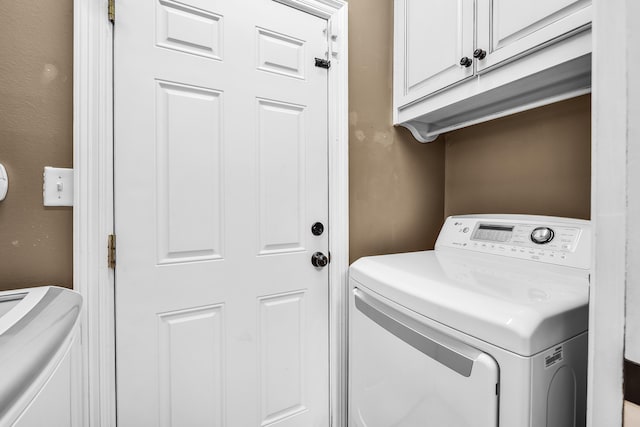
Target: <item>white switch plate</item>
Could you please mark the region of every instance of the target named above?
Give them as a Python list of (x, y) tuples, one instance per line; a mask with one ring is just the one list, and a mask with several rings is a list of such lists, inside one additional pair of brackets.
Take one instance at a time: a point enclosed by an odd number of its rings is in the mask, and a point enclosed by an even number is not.
[(43, 192), (44, 206), (73, 206), (74, 193), (73, 186), (73, 169), (65, 168), (56, 168), (48, 166), (44, 168), (44, 179)]

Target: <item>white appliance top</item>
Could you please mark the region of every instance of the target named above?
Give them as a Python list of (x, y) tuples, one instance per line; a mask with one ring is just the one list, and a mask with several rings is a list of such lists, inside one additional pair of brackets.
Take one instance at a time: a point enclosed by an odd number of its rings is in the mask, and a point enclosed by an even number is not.
[[(448, 217), (437, 241), (436, 250), (361, 258), (351, 266), (350, 277), (356, 286), (362, 286), (429, 318), (494, 345), (524, 356), (530, 356), (587, 330), (588, 326), (588, 311), (590, 232), (588, 221), (535, 216), (487, 215)], [(550, 240), (547, 232), (536, 231), (535, 240), (549, 240), (545, 243), (534, 243), (530, 236), (533, 231), (542, 227), (550, 228), (553, 236)], [(524, 239), (527, 232), (531, 242)]]
[(0, 366), (2, 366), (2, 381), (0, 381), (0, 425), (18, 425), (13, 423), (26, 406), (30, 404), (37, 391), (38, 377), (46, 378), (59, 363), (65, 354), (71, 339), (73, 330), (79, 320), (82, 304), (82, 296), (74, 291), (53, 286), (41, 287), (0, 292)]

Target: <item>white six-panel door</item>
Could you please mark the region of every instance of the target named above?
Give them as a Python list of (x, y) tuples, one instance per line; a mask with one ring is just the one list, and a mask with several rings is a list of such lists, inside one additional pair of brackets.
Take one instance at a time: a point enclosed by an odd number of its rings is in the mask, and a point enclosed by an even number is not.
[(115, 35), (115, 223), (117, 239), (116, 298), (118, 426), (328, 426), (328, 271), (311, 265), (311, 254), (328, 249), (328, 231), (317, 237), (309, 229), (318, 220), (328, 229), (327, 148), (327, 69), (314, 67), (314, 57), (325, 57), (327, 46), (326, 21), (269, 0), (119, 0)]

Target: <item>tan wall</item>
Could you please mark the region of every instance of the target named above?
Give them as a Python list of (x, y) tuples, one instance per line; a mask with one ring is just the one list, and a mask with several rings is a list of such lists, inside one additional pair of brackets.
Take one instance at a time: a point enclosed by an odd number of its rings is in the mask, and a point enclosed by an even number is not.
[(591, 114), (590, 95), (572, 99), (446, 134), (445, 215), (476, 213), (525, 213), (563, 216), (590, 219), (590, 168)]
[(426, 145), (417, 143), (406, 129), (395, 129), (392, 125), (392, 72), (393, 2), (388, 0), (349, 0), (350, 120), (350, 257), (352, 261), (366, 255), (418, 250), (432, 248), (443, 219), (444, 141)]
[(0, 290), (48, 284), (55, 284), (70, 287), (72, 283), (72, 208), (44, 208), (42, 202), (42, 175), (44, 166), (72, 167), (72, 86), (73, 0), (23, 0), (0, 2), (0, 100), (0, 160), (6, 167), (10, 181), (8, 197), (0, 204)]

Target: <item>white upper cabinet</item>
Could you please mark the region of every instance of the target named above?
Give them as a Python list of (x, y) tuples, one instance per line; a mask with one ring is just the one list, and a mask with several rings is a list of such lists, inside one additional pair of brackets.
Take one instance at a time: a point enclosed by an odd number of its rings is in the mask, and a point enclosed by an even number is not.
[(474, 0), (404, 0), (396, 2), (395, 27), (395, 45), (401, 55), (397, 59), (401, 62), (404, 73), (397, 73), (399, 104), (405, 104), (470, 77), (474, 75), (474, 66), (460, 67), (460, 59), (468, 54), (469, 65), (472, 65), (471, 54), (474, 44)]
[(440, 133), (582, 94), (590, 91), (591, 15), (591, 0), (394, 0), (394, 123), (409, 128), (417, 139), (423, 142), (433, 140)]
[(591, 0), (477, 0), (477, 44), (478, 54), (486, 53), (486, 58), (477, 61), (477, 70), (481, 71), (544, 46), (549, 43), (571, 35), (590, 25), (591, 21)]

